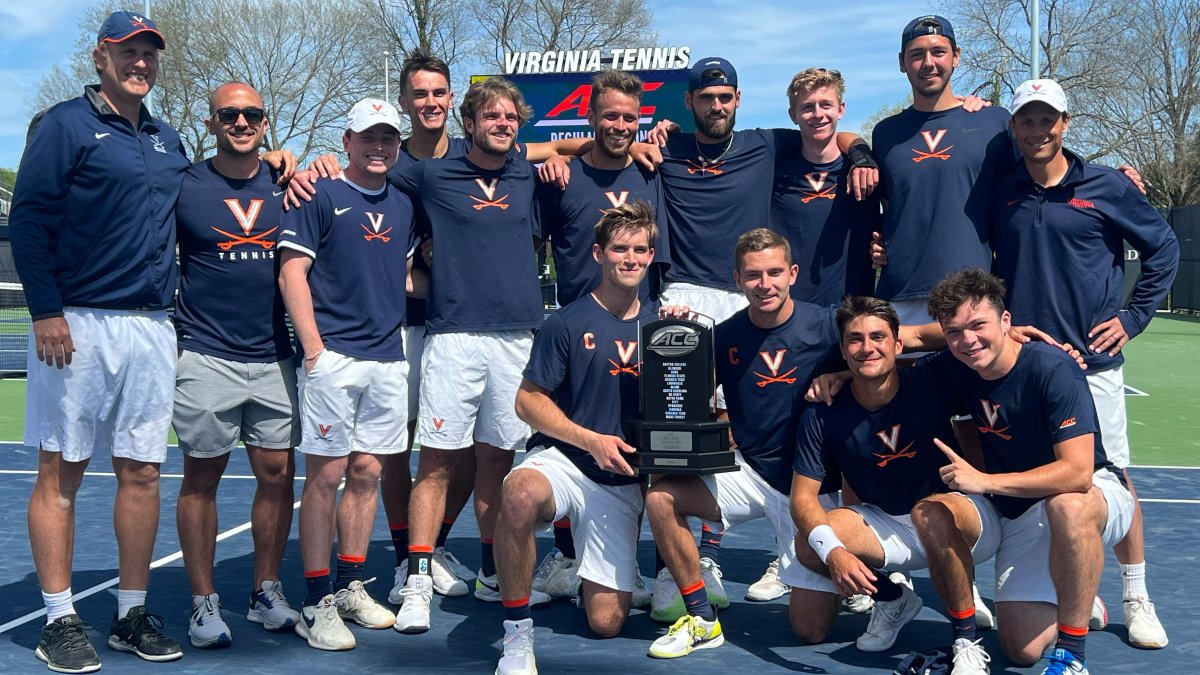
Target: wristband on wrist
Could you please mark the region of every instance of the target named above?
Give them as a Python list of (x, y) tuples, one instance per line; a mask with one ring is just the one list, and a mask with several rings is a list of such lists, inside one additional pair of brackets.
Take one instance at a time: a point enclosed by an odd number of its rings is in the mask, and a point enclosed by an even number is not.
[(812, 529), (808, 536), (808, 542), (811, 548), (816, 552), (822, 563), (825, 563), (830, 553), (836, 548), (845, 548), (844, 544), (837, 536), (829, 525), (820, 525)]
[(847, 150), (847, 155), (853, 167), (858, 168), (878, 168), (878, 165), (868, 146), (864, 141), (853, 145)]

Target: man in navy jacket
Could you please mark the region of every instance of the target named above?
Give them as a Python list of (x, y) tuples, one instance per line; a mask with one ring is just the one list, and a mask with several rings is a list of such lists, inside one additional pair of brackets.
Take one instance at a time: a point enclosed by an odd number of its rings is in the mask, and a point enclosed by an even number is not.
[[(1058, 340), (1086, 350), (1087, 378), (1099, 419), (1101, 439), (1108, 459), (1123, 472), (1129, 461), (1123, 376), (1123, 346), (1144, 330), (1169, 291), (1177, 271), (1180, 248), (1174, 232), (1136, 187), (1117, 170), (1091, 164), (1062, 146), (1070, 121), (1066, 96), (1055, 80), (1042, 79), (1023, 82), (1014, 94), (1010, 127), (1024, 161), (1003, 178), (993, 194), (990, 241), (995, 254), (993, 272), (1005, 281), (1014, 323), (1037, 325)], [(1144, 543), (1140, 508), (1136, 510), (1129, 533), (1114, 549), (1122, 569), (1125, 618), (1131, 644), (1144, 648), (1162, 648), (1168, 637), (1157, 618), (1145, 585)], [(1127, 307), (1124, 303), (1124, 241), (1139, 252), (1142, 270)], [(1100, 629), (1107, 620), (1102, 601), (1096, 598), (1090, 627)]]

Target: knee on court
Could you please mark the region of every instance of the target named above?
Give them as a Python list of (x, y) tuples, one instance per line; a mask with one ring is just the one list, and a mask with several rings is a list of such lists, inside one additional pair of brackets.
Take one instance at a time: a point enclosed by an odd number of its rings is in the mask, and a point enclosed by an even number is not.
[(610, 639), (618, 636), (625, 620), (625, 615), (617, 609), (605, 611), (588, 611), (587, 616), (590, 629), (598, 637), (604, 639)]
[(837, 617), (835, 604), (841, 601), (836, 595), (831, 595), (829, 602), (834, 604), (835, 608), (833, 612), (826, 611), (825, 607), (816, 604), (792, 601), (789, 605), (789, 619), (790, 627), (794, 635), (807, 644), (819, 644), (825, 641), (832, 629)]
[(1036, 636), (1031, 640), (1026, 636), (1017, 636), (1001, 630), (999, 635), (1002, 648), (1006, 658), (1015, 665), (1021, 667), (1026, 667), (1036, 664), (1043, 656), (1049, 644), (1043, 644), (1041, 639)]

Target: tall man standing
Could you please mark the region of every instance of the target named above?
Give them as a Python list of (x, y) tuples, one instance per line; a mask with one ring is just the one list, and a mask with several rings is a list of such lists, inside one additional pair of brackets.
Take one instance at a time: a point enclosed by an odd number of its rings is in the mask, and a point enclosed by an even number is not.
[[(206, 128), (216, 141), (217, 155), (188, 169), (176, 208), (181, 269), (179, 303), (175, 318), (179, 346), (173, 422), (185, 460), (176, 515), (179, 537), (194, 600), (188, 635), (194, 647), (223, 647), (231, 644), (232, 633), (222, 617), (212, 574), (218, 523), (216, 492), (232, 451), (243, 441), (257, 485), (251, 510), (251, 526), (255, 546), (254, 575), (247, 618), (272, 630), (289, 629), (299, 621), (299, 614), (289, 606), (278, 572), (292, 521), (294, 449), (299, 441), (294, 353), (284, 320), (283, 303), (275, 279), (275, 240), (280, 222), (283, 189), (275, 185), (270, 167), (257, 156), (270, 121), (261, 97), (249, 84), (227, 83), (211, 93)], [(239, 302), (229, 303), (229, 289), (239, 289)]]
[(126, 12), (114, 12), (101, 25), (92, 57), (101, 85), (87, 87), (83, 95), (50, 108), (33, 119), (19, 172), (10, 224), (14, 255), (33, 321), (29, 352), (25, 445), (39, 448), (38, 476), (28, 505), (29, 540), (48, 615), (35, 655), (53, 670), (80, 673), (97, 671), (101, 664), (72, 605), (71, 580), (76, 495), (93, 452), (110, 452), (118, 486), (113, 511), (119, 558), (118, 608), (111, 624), (109, 646), (157, 662), (181, 658), (180, 645), (157, 630), (159, 623), (145, 608), (149, 571), (159, 515), (159, 466), (166, 456), (176, 358), (176, 338), (166, 310), (172, 304), (177, 276), (175, 261), (175, 204), (188, 160), (175, 130), (151, 115), (141, 102), (155, 84), (164, 38), (151, 20)]
[[(1141, 511), (1126, 470), (1130, 457), (1124, 396), (1123, 347), (1145, 329), (1170, 289), (1178, 268), (1179, 242), (1170, 227), (1139, 191), (1115, 170), (1091, 164), (1062, 146), (1070, 119), (1065, 92), (1054, 80), (1043, 79), (1024, 82), (1013, 95), (1011, 129), (1024, 161), (1002, 180), (992, 199), (993, 272), (1005, 282), (1015, 323), (1037, 325), (1056, 339), (1086, 349), (1087, 380), (1096, 407), (1105, 455), (1122, 473), (1134, 496), (1135, 511), (1128, 536), (1115, 547), (1123, 582), (1123, 611), (1131, 644), (1150, 649), (1166, 647), (1169, 638), (1158, 619), (1145, 584), (1145, 554)], [(1124, 306), (1124, 240), (1138, 251), (1142, 269), (1128, 306)], [(1108, 614), (1097, 596), (1092, 613), (1092, 629), (1102, 628)]]
[[(300, 513), (300, 537), (308, 592), (296, 631), (314, 648), (329, 650), (352, 649), (356, 642), (342, 622), (343, 617), (368, 628), (390, 628), (395, 617), (366, 593), (362, 575), (377, 503), (376, 493), (383, 455), (406, 453), (407, 370), (402, 341), (406, 291), (412, 287), (405, 260), (412, 248), (414, 215), (410, 200), (387, 185), (387, 175), (399, 152), (400, 123), (397, 111), (385, 101), (364, 98), (350, 110), (343, 142), (350, 162), (343, 177), (319, 191), (315, 205), (285, 214), (279, 239), (282, 258), (279, 274), (280, 288), (304, 355), (301, 389), (303, 451), (306, 455), (307, 475)], [(336, 528), (338, 543), (336, 586), (330, 583), (329, 552)], [(336, 496), (343, 480), (346, 484), (339, 503)]]

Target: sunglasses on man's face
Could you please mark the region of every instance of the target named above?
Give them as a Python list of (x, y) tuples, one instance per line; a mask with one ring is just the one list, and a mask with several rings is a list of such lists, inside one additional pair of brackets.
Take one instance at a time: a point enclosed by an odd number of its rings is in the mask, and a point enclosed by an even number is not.
[(221, 124), (235, 124), (240, 116), (244, 116), (247, 124), (254, 125), (262, 122), (265, 116), (265, 112), (262, 108), (251, 107), (242, 109), (227, 107), (218, 109), (214, 112), (214, 116)]

